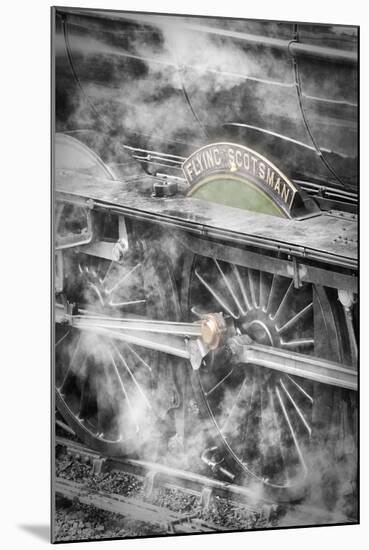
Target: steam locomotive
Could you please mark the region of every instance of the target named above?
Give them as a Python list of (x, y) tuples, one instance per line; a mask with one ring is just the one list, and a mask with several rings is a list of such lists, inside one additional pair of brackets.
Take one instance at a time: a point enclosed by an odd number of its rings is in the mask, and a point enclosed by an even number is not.
[(358, 28), (354, 27), (248, 20), (188, 17), (79, 9), (57, 8), (53, 11), (54, 169), (55, 396), (58, 412), (87, 445), (108, 456), (127, 455), (168, 462), (216, 476), (230, 482), (256, 485), (279, 501), (298, 499), (329, 480), (331, 498), (356, 498), (357, 455), (358, 315), (357, 200), (357, 66)]

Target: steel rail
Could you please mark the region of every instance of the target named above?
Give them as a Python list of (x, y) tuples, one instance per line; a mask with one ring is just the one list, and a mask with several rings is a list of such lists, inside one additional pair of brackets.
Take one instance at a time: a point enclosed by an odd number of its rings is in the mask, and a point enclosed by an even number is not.
[[(221, 498), (243, 506), (247, 511), (261, 513), (268, 521), (272, 514), (280, 516), (279, 525), (284, 526), (297, 525), (309, 525), (338, 523), (336, 514), (326, 510), (302, 504), (285, 505), (277, 503), (259, 492), (257, 487), (252, 488), (222, 481), (192, 472), (178, 469), (165, 465), (127, 458), (103, 457), (93, 450), (80, 443), (56, 435), (54, 445), (64, 448), (69, 455), (91, 464), (93, 473), (118, 471), (130, 474), (144, 482), (143, 488), (146, 499), (150, 496), (154, 488), (159, 486), (164, 488), (177, 490), (198, 497), (202, 508), (207, 509), (213, 498)], [(344, 522), (355, 522), (354, 518), (338, 518)], [(288, 519), (288, 523), (284, 519), (284, 511)], [(187, 521), (184, 516), (179, 522)], [(200, 521), (193, 517), (192, 522)], [(55, 489), (60, 492), (60, 486)]]
[(204, 521), (191, 515), (181, 514), (170, 510), (161, 506), (157, 506), (143, 500), (130, 497), (125, 497), (119, 494), (89, 488), (84, 484), (62, 478), (56, 478), (54, 483), (55, 493), (63, 496), (73, 501), (77, 500), (81, 503), (109, 512), (125, 516), (137, 521), (141, 521), (162, 527), (167, 533), (187, 533), (208, 532), (220, 531), (219, 527)]

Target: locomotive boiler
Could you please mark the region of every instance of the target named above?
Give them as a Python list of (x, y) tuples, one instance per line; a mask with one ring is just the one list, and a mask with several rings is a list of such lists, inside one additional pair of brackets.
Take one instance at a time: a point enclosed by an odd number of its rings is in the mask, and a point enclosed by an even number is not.
[(254, 484), (280, 501), (297, 499), (328, 482), (330, 498), (355, 502), (357, 467), (358, 310), (357, 255), (357, 27), (158, 15), (58, 8), (54, 12), (54, 98), (55, 376), (56, 408), (85, 444), (108, 456), (127, 455), (179, 464), (235, 483)]

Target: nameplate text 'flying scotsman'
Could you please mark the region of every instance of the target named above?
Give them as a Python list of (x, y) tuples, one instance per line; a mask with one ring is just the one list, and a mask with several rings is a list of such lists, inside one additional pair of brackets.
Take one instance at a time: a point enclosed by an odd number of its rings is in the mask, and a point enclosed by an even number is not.
[[(293, 217), (292, 211), (296, 205), (296, 200), (300, 191), (273, 163), (255, 151), (244, 146), (232, 143), (223, 142), (210, 144), (195, 151), (182, 165), (185, 176), (190, 186), (189, 196), (200, 198), (229, 205), (284, 217)], [(233, 197), (237, 197), (237, 203), (233, 203)]]

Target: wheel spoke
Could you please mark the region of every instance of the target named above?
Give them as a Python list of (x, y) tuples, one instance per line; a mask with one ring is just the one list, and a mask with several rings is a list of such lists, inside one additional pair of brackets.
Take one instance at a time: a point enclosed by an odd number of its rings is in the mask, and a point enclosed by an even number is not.
[(276, 388), (276, 392), (283, 414), (286, 421), (291, 435), (301, 464), (303, 468), (304, 472), (307, 472), (307, 467), (300, 448), (295, 432), (293, 428), (289, 417), (282, 398), (278, 389), (279, 388)]
[(237, 266), (232, 264), (233, 270), (240, 288), (247, 310), (251, 310), (253, 308), (252, 307), (247, 296), (245, 287), (242, 280)]
[(134, 305), (142, 304), (146, 304), (146, 300), (144, 299), (140, 299), (142, 300), (136, 300), (120, 302), (114, 302), (111, 300), (108, 305), (112, 307), (124, 307)]
[(75, 361), (80, 349), (82, 335), (80, 334), (79, 334), (76, 346), (74, 350), (71, 358), (68, 365), (67, 370), (65, 374), (62, 382), (60, 386), (59, 385), (59, 390), (62, 394), (62, 392), (65, 386), (67, 380), (70, 374), (70, 373), (74, 368)]
[(202, 277), (198, 272), (199, 271), (195, 270), (195, 274), (196, 276), (209, 292), (215, 299), (224, 310), (235, 319), (239, 319), (239, 315), (236, 315), (223, 300), (219, 296), (211, 287)]
[(261, 271), (260, 270), (259, 281), (259, 305), (260, 309), (264, 312), (266, 311), (266, 285), (266, 276), (265, 272)]
[(278, 443), (280, 456), (282, 461), (286, 482), (289, 483), (289, 479), (288, 470), (286, 464), (287, 464), (284, 447), (282, 442), (281, 429), (280, 423), (278, 419), (277, 413), (275, 407), (274, 396), (272, 390), (269, 388), (268, 390), (273, 419), (274, 425), (277, 431)]
[[(228, 415), (225, 421), (221, 427), (220, 426), (220, 430), (223, 434), (224, 433), (231, 417), (236, 408), (236, 406), (242, 392), (246, 386), (246, 384), (247, 376), (245, 376), (241, 385), (241, 387), (234, 402)], [(233, 431), (236, 427), (238, 426), (233, 426)]]
[(279, 380), (279, 384), (280, 384), (287, 397), (294, 407), (301, 420), (309, 434), (310, 437), (311, 435), (311, 429), (304, 416), (300, 409), (291, 395), (284, 384), (282, 380)]
[(115, 361), (110, 349), (108, 349), (112, 364), (121, 389), (124, 396), (126, 400), (130, 415), (135, 426), (137, 433), (139, 430), (139, 428), (133, 408), (127, 392)]
[(56, 349), (62, 341), (71, 333), (71, 330), (69, 330), (56, 342), (55, 347)]
[(249, 403), (247, 411), (245, 414), (246, 418), (246, 424), (244, 430), (242, 439), (242, 443), (247, 441), (247, 437), (249, 429), (250, 424), (251, 424), (250, 420), (252, 420), (251, 416), (256, 394), (256, 380), (254, 376), (251, 390)]
[[(83, 418), (89, 399), (89, 380), (87, 377), (83, 377), (82, 384), (82, 386), (80, 398), (79, 407), (77, 415), (80, 419)], [(86, 364), (87, 358), (84, 358), (81, 369), (83, 371)]]
[(283, 309), (285, 304), (286, 304), (288, 298), (294, 287), (293, 284), (293, 280), (291, 280), (290, 284), (282, 299), (276, 312), (274, 315), (270, 315), (271, 320), (276, 321), (279, 317), (279, 316)]
[(214, 259), (215, 264), (218, 270), (221, 275), (224, 282), (236, 305), (239, 311), (242, 315), (245, 315), (246, 313), (243, 309), (228, 279), (221, 268), (218, 261)]
[(292, 326), (308, 312), (312, 309), (313, 305), (312, 301), (310, 303), (297, 313), (281, 327), (276, 327), (276, 330), (280, 333), (282, 333), (289, 329)]
[(151, 373), (152, 371), (152, 369), (142, 358), (128, 343), (125, 343), (126, 348), (130, 349), (129, 350)]
[(223, 378), (212, 387), (209, 391), (205, 392), (205, 396), (207, 397), (209, 396), (229, 378), (233, 372), (233, 369), (231, 369)]
[(111, 261), (107, 270), (102, 280), (102, 283), (105, 284), (114, 266), (115, 268), (116, 264), (116, 263), (112, 261)]
[(250, 269), (248, 269), (248, 277), (250, 292), (253, 305), (255, 309), (259, 309), (259, 307), (256, 300), (256, 295), (254, 283), (252, 270)]
[(269, 314), (274, 296), (276, 287), (277, 276), (274, 274), (273, 273), (272, 281), (268, 298), (267, 305), (265, 311), (266, 314)]
[(142, 397), (148, 407), (148, 408), (152, 409), (152, 407), (147, 397), (138, 382), (136, 378), (132, 372), (124, 358), (118, 349), (115, 344), (112, 344), (113, 349), (114, 349), (121, 361), (121, 362), (129, 374), (134, 383)]
[(205, 311), (202, 315), (195, 306), (193, 307), (192, 307), (190, 311), (192, 311), (190, 312), (198, 318), (201, 319), (205, 313)]
[(89, 285), (95, 293), (97, 296), (101, 305), (104, 307), (105, 305), (105, 303), (100, 291), (100, 290), (95, 284), (91, 283)]
[[(97, 428), (96, 426), (97, 431), (96, 435), (100, 438), (104, 435), (104, 425), (106, 410), (107, 400), (105, 395), (101, 397), (101, 394), (96, 395), (97, 415)], [(108, 385), (108, 378), (107, 374), (106, 369), (102, 369), (100, 375), (102, 378), (101, 384), (104, 383), (105, 389)], [(100, 376), (99, 381), (100, 383)]]
[(298, 388), (303, 395), (312, 403), (314, 402), (313, 398), (294, 380), (288, 375), (287, 376), (288, 380)]
[(101, 283), (101, 277), (100, 279), (99, 274), (101, 273), (101, 269), (102, 261), (100, 257), (98, 260), (98, 264), (97, 262), (96, 271), (93, 265), (93, 261), (94, 261), (92, 256), (91, 255), (91, 260), (92, 270), (94, 274), (94, 276), (98, 277)]
[(301, 347), (310, 347), (314, 346), (315, 340), (311, 338), (307, 338), (305, 339), (300, 339), (288, 341), (284, 341), (281, 339), (280, 343), (282, 347), (292, 348)]
[(142, 263), (138, 263), (127, 273), (112, 287), (111, 288), (106, 290), (106, 294), (109, 295), (110, 295), (115, 291), (140, 267), (141, 267)]
[(273, 436), (274, 436), (272, 429), (270, 417), (270, 412), (266, 403), (265, 404), (265, 399), (264, 384), (261, 382), (259, 391), (260, 395), (260, 448), (262, 467), (262, 471), (266, 472), (265, 471), (269, 458), (268, 453), (274, 446)]

